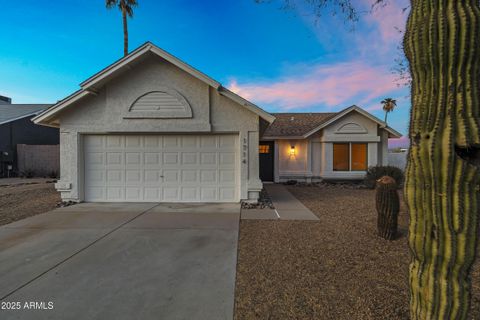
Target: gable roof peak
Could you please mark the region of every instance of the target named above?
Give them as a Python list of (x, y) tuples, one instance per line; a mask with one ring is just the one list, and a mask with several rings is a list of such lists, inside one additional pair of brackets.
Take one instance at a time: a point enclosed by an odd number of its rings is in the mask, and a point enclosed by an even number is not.
[(139, 59), (146, 54), (151, 53), (156, 55), (203, 82), (214, 88), (220, 94), (234, 101), (271, 123), (276, 118), (254, 104), (225, 88), (217, 81), (198, 70), (157, 46), (151, 42), (147, 41), (127, 55), (121, 58), (95, 74), (84, 81), (80, 85), (81, 89), (67, 97), (59, 101), (53, 106), (33, 119), (35, 123), (47, 125), (49, 120), (53, 118), (56, 113), (72, 104), (73, 102), (77, 101), (90, 94), (97, 94), (99, 89), (107, 82), (119, 72), (125, 68), (129, 68), (131, 63)]

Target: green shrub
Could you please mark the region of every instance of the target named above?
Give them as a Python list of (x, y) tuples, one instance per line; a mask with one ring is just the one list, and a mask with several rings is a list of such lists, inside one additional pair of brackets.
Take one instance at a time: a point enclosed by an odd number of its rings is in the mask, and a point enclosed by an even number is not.
[(368, 168), (366, 175), (364, 179), (364, 183), (368, 188), (373, 189), (375, 188), (377, 180), (384, 176), (389, 176), (395, 179), (395, 180), (399, 189), (403, 183), (404, 179), (404, 173), (400, 168), (392, 166), (373, 166)]

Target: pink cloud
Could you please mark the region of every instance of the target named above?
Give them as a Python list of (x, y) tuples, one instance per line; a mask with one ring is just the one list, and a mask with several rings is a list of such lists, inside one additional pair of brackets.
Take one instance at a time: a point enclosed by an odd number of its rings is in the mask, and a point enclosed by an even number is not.
[(389, 139), (388, 146), (390, 148), (408, 148), (410, 144), (409, 139), (407, 135), (405, 135), (398, 139)]
[[(408, 10), (409, 5), (408, 1), (404, 0), (389, 1), (386, 5), (382, 6), (376, 5), (371, 11), (371, 12), (367, 17), (367, 21), (377, 25), (383, 40), (388, 42), (392, 40), (396, 41), (402, 37), (402, 32), (405, 28), (406, 22), (408, 15), (408, 11), (404, 10), (406, 7)], [(376, 1), (369, 0), (365, 0), (371, 5)]]
[(283, 77), (277, 80), (258, 82), (252, 82), (240, 83), (234, 80), (228, 85), (229, 89), (245, 98), (261, 104), (274, 104), (284, 110), (307, 107), (324, 104), (328, 107), (342, 106), (355, 98), (358, 104), (366, 103), (374, 98), (381, 96), (398, 89), (393, 75), (383, 66), (374, 66), (361, 62), (348, 62), (330, 65), (314, 65), (308, 68), (303, 67), (295, 74)]
[(365, 16), (366, 22), (376, 28), (360, 40), (370, 47), (375, 47), (386, 54), (389, 50), (394, 49), (400, 44), (406, 24), (406, 21), (408, 17), (408, 10), (403, 10), (409, 8), (409, 1), (403, 0), (389, 1), (385, 6), (379, 5), (372, 7), (375, 0), (363, 0), (364, 4), (371, 8), (371, 12)]

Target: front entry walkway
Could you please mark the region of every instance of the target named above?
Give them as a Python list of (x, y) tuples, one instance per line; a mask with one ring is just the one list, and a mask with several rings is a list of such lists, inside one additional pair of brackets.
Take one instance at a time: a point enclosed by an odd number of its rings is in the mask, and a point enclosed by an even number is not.
[(276, 210), (264, 209), (250, 209), (242, 210), (242, 219), (265, 220), (307, 220), (316, 221), (320, 219), (314, 214), (289, 192), (283, 184), (264, 184), (264, 187), (269, 195)]
[(240, 204), (210, 204), (84, 203), (59, 209), (0, 227), (0, 300), (10, 305), (0, 311), (0, 319), (117, 319), (233, 319), (239, 216)]

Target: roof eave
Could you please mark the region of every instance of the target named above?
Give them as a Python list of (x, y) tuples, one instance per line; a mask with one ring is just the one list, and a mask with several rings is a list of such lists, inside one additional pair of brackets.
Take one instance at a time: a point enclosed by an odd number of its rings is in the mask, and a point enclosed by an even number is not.
[(349, 106), (351, 107), (346, 108), (330, 119), (320, 125), (303, 136), (307, 138), (313, 134), (324, 128), (341, 118), (352, 111), (356, 111), (373, 121), (377, 123), (382, 128), (386, 130), (394, 136), (394, 138), (400, 138), (402, 135), (397, 131), (390, 127), (383, 121), (376, 117), (370, 113), (355, 105)]
[(258, 115), (265, 120), (271, 124), (277, 118), (271, 114), (265, 111), (256, 105), (238, 95), (222, 86), (220, 86), (217, 91), (222, 95), (229, 98), (233, 101), (245, 107), (252, 112)]
[(227, 97), (261, 117), (270, 123), (274, 121), (275, 117), (254, 104), (225, 88), (218, 82), (196, 69), (167, 52), (147, 41), (146, 43), (116, 62), (97, 73), (80, 84), (81, 89), (62, 100), (32, 119), (36, 124), (49, 125), (49, 121), (54, 117), (54, 115), (80, 99), (90, 94), (97, 94), (98, 90), (96, 86), (101, 87), (101, 84), (118, 71), (142, 55), (150, 51), (207, 84), (215, 89), (221, 94)]
[(47, 126), (51, 124), (48, 121), (56, 114), (67, 107), (73, 103), (90, 94), (91, 92), (83, 90), (80, 90), (66, 98), (58, 102), (49, 108), (45, 110), (31, 120), (36, 124), (46, 125)]
[(305, 137), (303, 136), (262, 136), (261, 139), (264, 140), (298, 140), (305, 139)]
[(388, 126), (381, 128), (385, 130), (389, 133), (389, 137), (387, 138), (397, 139), (402, 137), (403, 135), (394, 129)]
[(23, 115), (10, 119), (4, 121), (0, 121), (0, 125), (1, 125), (18, 120), (28, 117), (33, 116), (39, 114), (39, 112), (34, 112), (32, 113), (31, 113)]
[(203, 73), (172, 55), (149, 42), (148, 42), (143, 45), (126, 56), (104, 69), (94, 75), (80, 84), (81, 88), (85, 90), (89, 88), (95, 88), (95, 85), (107, 79), (115, 73), (148, 52), (151, 52), (166, 60), (179, 68), (211, 86), (217, 89), (221, 86), (221, 84)]

